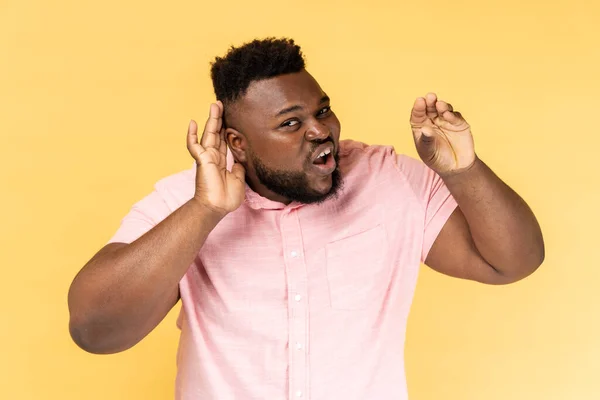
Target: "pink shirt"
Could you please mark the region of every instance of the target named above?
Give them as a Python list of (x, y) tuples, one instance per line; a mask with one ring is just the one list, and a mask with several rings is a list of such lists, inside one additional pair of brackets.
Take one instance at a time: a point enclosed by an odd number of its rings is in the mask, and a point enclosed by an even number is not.
[[(181, 328), (176, 386), (176, 400), (308, 399), (313, 400), (393, 400), (407, 399), (403, 354), (406, 326), (420, 265), (456, 204), (440, 178), (420, 161), (395, 153), (393, 147), (371, 146), (349, 140), (340, 142), (340, 167), (345, 185), (340, 197), (318, 205), (282, 204), (264, 198), (247, 188), (246, 199), (240, 208), (223, 219), (210, 235), (180, 284), (182, 307), (178, 324)], [(154, 192), (136, 204), (110, 242), (132, 242), (170, 214), (193, 196), (195, 172), (193, 168), (158, 181)]]

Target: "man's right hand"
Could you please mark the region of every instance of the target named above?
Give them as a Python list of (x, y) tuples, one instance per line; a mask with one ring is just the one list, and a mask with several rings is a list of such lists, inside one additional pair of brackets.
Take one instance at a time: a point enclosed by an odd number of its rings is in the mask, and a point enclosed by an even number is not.
[(231, 172), (226, 169), (227, 146), (225, 136), (225, 130), (223, 126), (223, 104), (219, 101), (210, 105), (209, 117), (206, 123), (202, 137), (198, 143), (198, 127), (194, 119), (190, 123), (187, 136), (187, 148), (197, 164), (195, 199), (205, 206), (225, 216), (239, 207), (244, 199), (245, 193), (245, 168), (237, 162), (233, 165)]
[[(73, 281), (69, 292), (70, 330), (73, 340), (86, 351), (101, 354), (115, 353), (130, 348), (140, 341), (160, 323), (177, 302), (179, 298), (179, 284), (195, 259), (210, 233), (225, 215), (239, 207), (245, 196), (244, 168), (238, 164), (234, 165), (231, 173), (226, 168), (227, 147), (225, 143), (222, 118), (223, 108), (221, 103), (211, 105), (209, 118), (199, 144), (196, 123), (191, 121), (188, 133), (188, 148), (197, 163), (196, 186), (195, 196), (135, 240), (124, 243), (110, 243), (103, 247), (82, 269)], [(167, 212), (164, 202), (159, 193), (155, 191), (152, 196), (157, 209), (147, 209), (140, 212)], [(139, 226), (137, 211), (129, 222), (136, 218), (135, 226)]]

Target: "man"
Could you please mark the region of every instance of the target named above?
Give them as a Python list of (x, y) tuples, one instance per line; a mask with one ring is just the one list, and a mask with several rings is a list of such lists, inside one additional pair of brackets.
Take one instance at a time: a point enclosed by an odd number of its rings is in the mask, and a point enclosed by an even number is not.
[(406, 399), (403, 352), (406, 323), (421, 261), (446, 275), (492, 284), (506, 284), (527, 277), (544, 261), (544, 247), (540, 228), (530, 208), (476, 156), (469, 124), (450, 105), (430, 94), (415, 101), (410, 120), (416, 147), (423, 162), (395, 153), (393, 148), (340, 140), (340, 124), (323, 89), (306, 70), (301, 49), (290, 39), (265, 39), (234, 48), (212, 65), (212, 77), (217, 100), (199, 141), (195, 121), (188, 126), (187, 145), (197, 167), (159, 181), (154, 191), (134, 206), (111, 241), (92, 258), (74, 280), (69, 295), (71, 337), (81, 348), (94, 353), (114, 353), (130, 348), (145, 337), (181, 298), (182, 308), (178, 324), (181, 328), (176, 389), (176, 399), (276, 399), (309, 398), (313, 400)]

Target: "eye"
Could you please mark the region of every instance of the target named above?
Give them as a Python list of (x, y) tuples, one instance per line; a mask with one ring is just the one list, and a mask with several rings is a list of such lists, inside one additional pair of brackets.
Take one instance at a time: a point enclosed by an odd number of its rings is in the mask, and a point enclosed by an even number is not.
[(319, 111), (317, 115), (320, 116), (322, 116), (328, 114), (331, 110), (331, 106), (326, 106), (328, 107), (325, 107), (320, 110)]
[(292, 119), (293, 120), (288, 120), (282, 123), (281, 126), (282, 127), (292, 127), (298, 125), (300, 122), (298, 120)]

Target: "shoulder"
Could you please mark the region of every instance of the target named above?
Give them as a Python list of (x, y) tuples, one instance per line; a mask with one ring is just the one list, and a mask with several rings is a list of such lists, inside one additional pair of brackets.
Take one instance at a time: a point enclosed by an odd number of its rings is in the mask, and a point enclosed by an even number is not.
[(394, 147), (389, 145), (372, 145), (350, 139), (340, 140), (339, 147), (340, 156), (348, 157), (353, 158), (359, 158), (364, 157), (370, 155), (384, 154), (394, 152)]
[(398, 153), (392, 145), (370, 145), (362, 142), (351, 140), (344, 140), (340, 142), (340, 166), (349, 169), (359, 166), (368, 167), (373, 172), (389, 172), (410, 180), (422, 178), (427, 180), (433, 172), (419, 159), (406, 154)]
[(348, 168), (357, 166), (358, 165), (370, 165), (374, 167), (384, 167), (383, 162), (392, 158), (395, 154), (394, 146), (376, 145), (370, 145), (362, 142), (351, 140), (340, 141), (339, 158), (340, 156), (340, 166)]
[(351, 140), (340, 141), (339, 156), (339, 168), (343, 181), (344, 193), (347, 199), (358, 199), (362, 202), (368, 202), (368, 198), (373, 200), (373, 194), (377, 192), (379, 201), (385, 198), (396, 197), (403, 185), (397, 183), (402, 181), (394, 164), (394, 158), (395, 152), (393, 146), (371, 145)]
[(407, 155), (398, 153), (392, 145), (370, 145), (362, 142), (351, 140), (342, 140), (340, 144), (339, 157), (340, 155), (340, 167), (348, 171), (355, 169), (358, 167), (367, 168), (370, 172), (387, 173), (397, 176), (402, 175), (406, 177), (414, 175), (415, 170), (425, 171), (425, 167), (424, 163), (417, 159)]
[(172, 211), (178, 208), (187, 201), (193, 197), (195, 185), (195, 175), (196, 169), (195, 165), (193, 167), (164, 177), (158, 180), (155, 184), (155, 191), (162, 199)]
[(174, 188), (188, 185), (194, 182), (195, 176), (195, 171), (196, 167), (194, 166), (188, 169), (184, 170), (165, 176), (157, 181), (155, 185), (158, 188)]

